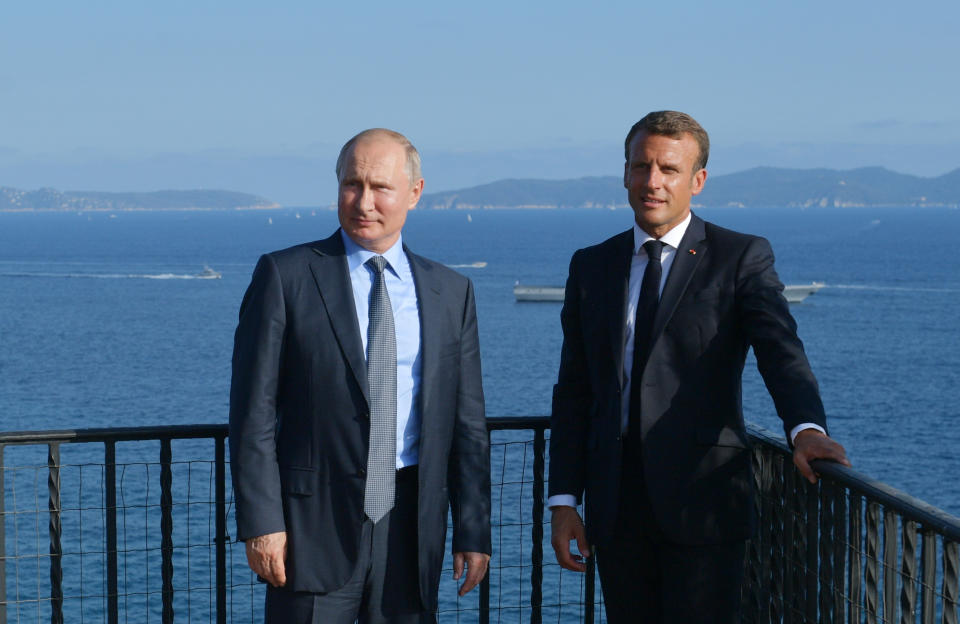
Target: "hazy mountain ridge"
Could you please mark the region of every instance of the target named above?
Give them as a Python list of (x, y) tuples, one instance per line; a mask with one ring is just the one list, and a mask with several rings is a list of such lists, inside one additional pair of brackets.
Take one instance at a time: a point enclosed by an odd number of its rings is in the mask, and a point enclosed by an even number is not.
[(175, 210), (231, 210), (280, 208), (279, 204), (258, 196), (239, 192), (216, 190), (201, 190), (138, 192), (60, 191), (50, 188), (44, 188), (33, 191), (25, 191), (9, 187), (0, 187), (0, 212), (98, 211)]
[[(695, 198), (695, 205), (711, 207), (735, 206), (760, 207), (947, 206), (960, 207), (960, 169), (934, 178), (926, 178), (899, 173), (880, 167), (869, 167), (843, 171), (830, 169), (811, 169), (807, 170), (760, 167), (738, 173), (709, 177), (703, 192)], [(575, 180), (504, 180), (470, 188), (424, 195), (421, 204), (425, 209), (556, 208), (596, 208), (625, 206), (627, 200), (621, 177), (582, 177)]]
[[(880, 167), (870, 167), (848, 170), (760, 167), (736, 173), (708, 177), (704, 191), (694, 198), (694, 205), (706, 207), (815, 207), (924, 206), (960, 207), (960, 168), (938, 177), (928, 178), (899, 173)], [(423, 195), (419, 207), (423, 209), (499, 209), (614, 208), (627, 206), (627, 196), (620, 176), (594, 177), (560, 180), (534, 179), (505, 179), (477, 186)], [(202, 190), (139, 192), (60, 191), (50, 188), (28, 191), (0, 186), (0, 212), (162, 210), (232, 210), (281, 208), (280, 204), (260, 196), (232, 191)]]

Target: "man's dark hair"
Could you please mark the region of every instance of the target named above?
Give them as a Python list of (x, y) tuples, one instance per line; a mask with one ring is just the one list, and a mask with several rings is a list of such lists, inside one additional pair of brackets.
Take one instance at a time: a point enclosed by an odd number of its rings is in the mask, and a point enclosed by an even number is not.
[(648, 114), (632, 126), (625, 139), (625, 161), (630, 162), (630, 143), (638, 132), (643, 131), (650, 135), (658, 135), (678, 138), (688, 132), (697, 142), (699, 149), (699, 157), (695, 165), (694, 172), (706, 167), (709, 154), (709, 138), (707, 133), (699, 123), (690, 116), (684, 113), (676, 111), (655, 111)]

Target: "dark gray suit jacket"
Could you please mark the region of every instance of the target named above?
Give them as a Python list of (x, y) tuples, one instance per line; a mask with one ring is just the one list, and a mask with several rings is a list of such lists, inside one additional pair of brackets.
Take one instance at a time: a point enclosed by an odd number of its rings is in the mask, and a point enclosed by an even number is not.
[[(665, 285), (654, 324), (649, 357), (641, 378), (634, 375), (632, 383), (641, 383), (641, 431), (629, 431), (629, 436), (641, 436), (644, 474), (653, 511), (663, 534), (677, 543), (708, 544), (747, 538), (756, 528), (749, 447), (742, 414), (741, 377), (748, 348), (753, 347), (761, 373), (786, 431), (803, 422), (826, 426), (822, 402), (774, 267), (774, 256), (767, 240), (721, 228), (693, 216), (679, 247)], [(577, 251), (572, 258), (561, 317), (564, 335), (559, 376), (553, 398), (549, 494), (585, 495), (585, 520), (590, 541), (605, 547), (611, 539), (619, 506), (622, 444), (621, 413), (625, 302), (634, 240), (632, 229), (593, 247)]]
[[(242, 304), (234, 345), (229, 437), (238, 533), (240, 540), (284, 530), (288, 533), (287, 588), (295, 591), (328, 592), (345, 585), (357, 559), (361, 530), (369, 429), (366, 366), (343, 244), (338, 231), (330, 238), (261, 256)], [(485, 420), (474, 296), (470, 281), (444, 266), (405, 250), (413, 273), (420, 310), (422, 377), (419, 400), (422, 416), (419, 449), (418, 536), (420, 594), (425, 607), (434, 610), (444, 548), (448, 507), (453, 511), (453, 550), (491, 553), (489, 451)]]

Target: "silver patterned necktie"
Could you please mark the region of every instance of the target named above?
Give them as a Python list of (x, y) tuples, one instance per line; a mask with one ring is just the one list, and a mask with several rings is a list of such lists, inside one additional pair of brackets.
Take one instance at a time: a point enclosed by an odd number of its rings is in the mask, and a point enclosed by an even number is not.
[(374, 282), (370, 293), (369, 310), (367, 371), (370, 405), (370, 430), (364, 502), (364, 512), (373, 522), (377, 522), (393, 507), (395, 498), (396, 458), (397, 377), (396, 364), (396, 338), (393, 314), (383, 272), (388, 262), (383, 256), (374, 256), (365, 263), (374, 270)]

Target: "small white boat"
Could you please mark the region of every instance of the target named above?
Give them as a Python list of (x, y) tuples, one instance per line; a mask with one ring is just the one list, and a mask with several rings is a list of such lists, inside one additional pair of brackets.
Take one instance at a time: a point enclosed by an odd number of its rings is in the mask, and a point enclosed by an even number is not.
[(822, 282), (813, 282), (809, 284), (793, 285), (785, 285), (783, 295), (789, 303), (801, 303), (809, 296), (814, 294), (826, 285)]
[(205, 265), (203, 270), (199, 273), (194, 275), (194, 278), (199, 279), (222, 279), (222, 274), (216, 271), (207, 265)]
[[(565, 288), (561, 286), (527, 285), (522, 285), (518, 282), (514, 285), (513, 290), (516, 301), (521, 302), (562, 302), (564, 298)], [(825, 286), (824, 282), (813, 282), (809, 284), (793, 285), (785, 286), (783, 294), (789, 303), (799, 303)]]
[(523, 285), (516, 283), (513, 288), (516, 301), (521, 302), (562, 302), (564, 299), (565, 288), (561, 286), (527, 285)]

